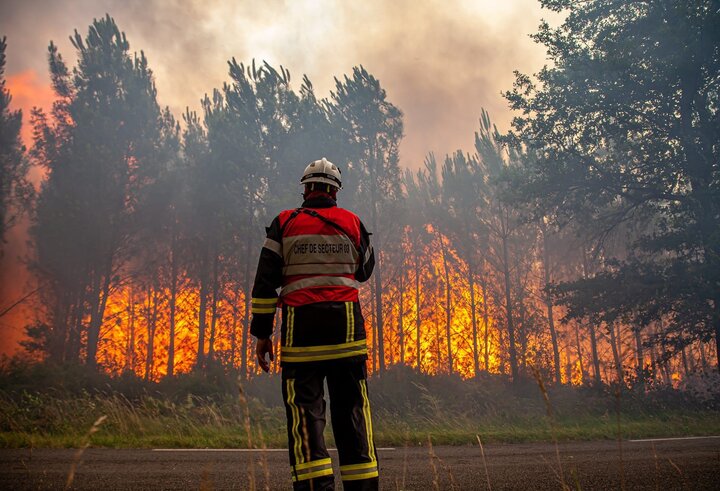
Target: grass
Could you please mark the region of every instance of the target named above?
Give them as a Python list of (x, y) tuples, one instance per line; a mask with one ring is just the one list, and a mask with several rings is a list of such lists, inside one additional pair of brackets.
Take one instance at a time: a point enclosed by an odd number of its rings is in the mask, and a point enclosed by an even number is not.
[[(237, 401), (229, 399), (220, 401), (191, 398), (182, 404), (150, 397), (133, 402), (121, 396), (87, 395), (71, 399), (27, 394), (19, 400), (0, 397), (1, 428), (0, 447), (9, 448), (29, 447), (76, 448), (83, 445), (93, 421), (104, 415), (108, 417), (100, 430), (92, 436), (92, 446), (116, 448), (230, 448), (247, 447), (250, 440), (255, 447), (277, 448), (286, 446), (285, 414), (281, 407), (265, 407), (257, 401), (248, 402), (248, 412), (253, 424), (249, 426)], [(554, 431), (542, 415), (510, 415), (482, 417), (464, 414), (426, 415), (420, 407), (415, 413), (398, 413), (379, 408), (374, 411), (375, 438), (378, 446), (424, 445), (430, 438), (434, 445), (474, 445), (479, 434), (485, 444), (550, 441), (614, 440), (618, 433), (614, 414), (556, 416)], [(659, 414), (621, 413), (623, 438), (665, 437), (720, 434), (720, 417), (716, 411), (670, 411)], [(334, 444), (328, 429), (327, 441)], [(248, 440), (248, 427), (253, 437)]]
[[(409, 370), (390, 370), (381, 378), (371, 379), (369, 383), (376, 445), (380, 446), (451, 445), (476, 445), (479, 436), (484, 444), (498, 443), (605, 440), (616, 440), (618, 436), (618, 402), (622, 439), (662, 437), (720, 435), (720, 392), (715, 384), (705, 391), (679, 390), (667, 387), (615, 390), (610, 387), (538, 387), (537, 381), (515, 384), (495, 375), (466, 381), (455, 377), (422, 375)], [(214, 374), (190, 374), (156, 384), (148, 384), (133, 378), (98, 378), (69, 368), (66, 373), (39, 365), (0, 372), (0, 448), (33, 447), (80, 448), (88, 441), (88, 430), (102, 416), (108, 417), (90, 439), (93, 446), (115, 448), (208, 448), (287, 447), (287, 435), (278, 377), (260, 377), (245, 383), (240, 394), (233, 375), (220, 372)], [(335, 445), (328, 425), (326, 438), (329, 445)]]

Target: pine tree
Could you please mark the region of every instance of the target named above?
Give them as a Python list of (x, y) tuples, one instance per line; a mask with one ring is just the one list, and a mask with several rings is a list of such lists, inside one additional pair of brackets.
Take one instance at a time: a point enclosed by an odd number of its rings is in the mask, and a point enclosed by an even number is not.
[(6, 233), (29, 203), (33, 194), (32, 185), (27, 181), (28, 161), (24, 156), (25, 148), (20, 139), (20, 131), (22, 123), (22, 114), (21, 110), (11, 111), (9, 107), (12, 99), (9, 89), (7, 89), (4, 74), (5, 70), (7, 41), (4, 36), (0, 41), (0, 256), (1, 258)]

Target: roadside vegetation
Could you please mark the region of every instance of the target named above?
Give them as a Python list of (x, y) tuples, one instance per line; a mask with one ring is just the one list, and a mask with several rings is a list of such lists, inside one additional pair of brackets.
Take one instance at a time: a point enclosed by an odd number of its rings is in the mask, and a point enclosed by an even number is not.
[[(148, 382), (129, 374), (118, 378), (90, 372), (83, 367), (56, 367), (45, 364), (31, 364), (15, 361), (3, 365), (0, 375), (0, 447), (79, 447), (87, 437), (88, 430), (102, 415), (107, 417), (90, 441), (95, 447), (173, 448), (241, 448), (286, 446), (285, 419), (278, 376), (260, 377), (238, 383), (236, 373), (227, 373), (221, 367), (202, 373), (181, 374), (158, 383)], [(619, 408), (622, 438), (667, 437), (720, 434), (720, 393), (717, 375), (698, 375), (678, 387), (637, 385), (619, 389), (607, 386), (556, 386), (546, 389), (553, 415), (551, 420), (541, 391), (535, 379), (512, 385), (505, 376), (486, 376), (465, 380), (455, 376), (419, 374), (411, 369), (395, 368), (370, 381), (376, 443), (381, 446), (426, 445), (429, 437), (434, 444), (474, 445), (478, 434), (484, 443), (616, 439)], [(327, 429), (328, 444), (333, 445), (332, 433)]]

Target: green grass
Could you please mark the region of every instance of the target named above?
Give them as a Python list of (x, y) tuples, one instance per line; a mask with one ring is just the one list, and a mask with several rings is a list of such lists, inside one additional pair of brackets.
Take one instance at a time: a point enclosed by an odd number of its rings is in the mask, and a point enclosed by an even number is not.
[[(217, 367), (213, 370), (183, 374), (157, 383), (144, 381), (130, 374), (114, 378), (76, 366), (53, 366), (45, 364), (11, 364), (0, 368), (0, 447), (78, 447), (90, 442), (93, 446), (116, 448), (147, 448), (168, 447), (201, 448), (247, 447), (250, 439), (254, 447), (284, 447), (288, 444), (279, 377), (258, 377), (238, 383), (236, 374)], [(379, 446), (400, 446), (432, 443), (446, 445), (474, 445), (478, 434), (484, 443), (499, 443), (548, 441), (615, 440), (617, 436), (617, 408), (620, 408), (622, 438), (633, 438), (720, 435), (720, 379), (715, 372), (690, 379), (680, 388), (653, 384), (624, 387), (544, 386), (529, 378), (511, 384), (506, 377), (486, 374), (466, 381), (456, 376), (421, 374), (401, 366), (369, 381), (375, 440)], [(107, 417), (94, 434), (87, 434), (101, 415)], [(334, 445), (330, 428), (325, 434), (329, 445)], [(550, 420), (545, 395), (553, 411)]]
[[(476, 440), (475, 435), (479, 435), (484, 443), (550, 442), (554, 438), (548, 419), (540, 419), (526, 419), (504, 422), (461, 420), (456, 419), (451, 423), (441, 421), (420, 423), (416, 425), (411, 423), (400, 424), (381, 419), (377, 424), (376, 436), (378, 444), (399, 445), (404, 443), (423, 444), (430, 435), (434, 444), (443, 445), (457, 445), (474, 444)], [(653, 416), (621, 415), (621, 432), (624, 439), (660, 437), (714, 435), (720, 434), (720, 416), (713, 412), (687, 414), (666, 414), (661, 417)], [(601, 417), (594, 418), (589, 417), (569, 418), (557, 421), (555, 429), (555, 436), (560, 441), (616, 440), (617, 436), (617, 424), (614, 418)]]
[[(89, 439), (94, 447), (125, 448), (236, 448), (248, 446), (245, 415), (249, 411), (253, 446), (286, 447), (285, 411), (279, 406), (269, 407), (253, 399), (245, 407), (240, 400), (228, 397), (218, 401), (201, 398), (189, 397), (181, 403), (147, 396), (133, 402), (120, 395), (84, 395), (72, 398), (25, 393), (19, 398), (0, 397), (0, 414), (1, 418), (0, 447), (8, 448), (31, 447), (68, 448), (81, 446)], [(549, 418), (535, 409), (529, 414), (492, 414), (485, 417), (477, 413), (447, 413), (435, 402), (430, 406), (419, 406), (413, 410), (393, 411), (381, 408), (374, 411), (375, 443), (381, 446), (398, 446), (424, 444), (431, 438), (434, 444), (451, 445), (475, 444), (478, 434), (484, 443), (500, 443), (552, 441), (553, 435)], [(621, 429), (623, 438), (634, 438), (715, 435), (720, 434), (720, 415), (715, 411), (704, 410), (682, 411), (673, 410), (654, 413), (637, 411), (621, 414)], [(586, 412), (578, 415), (559, 416), (555, 422), (555, 435), (559, 441), (617, 439), (616, 415), (612, 413), (593, 414)], [(101, 415), (108, 416), (98, 431), (89, 438), (88, 431)], [(328, 427), (327, 436), (328, 444), (334, 444)]]

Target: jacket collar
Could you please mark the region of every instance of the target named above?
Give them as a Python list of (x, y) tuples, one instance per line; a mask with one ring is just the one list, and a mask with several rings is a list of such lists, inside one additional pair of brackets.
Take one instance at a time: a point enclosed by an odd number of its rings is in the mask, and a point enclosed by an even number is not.
[(328, 196), (326, 195), (324, 196), (320, 196), (310, 197), (302, 202), (302, 207), (307, 208), (328, 208), (337, 206), (337, 202)]

